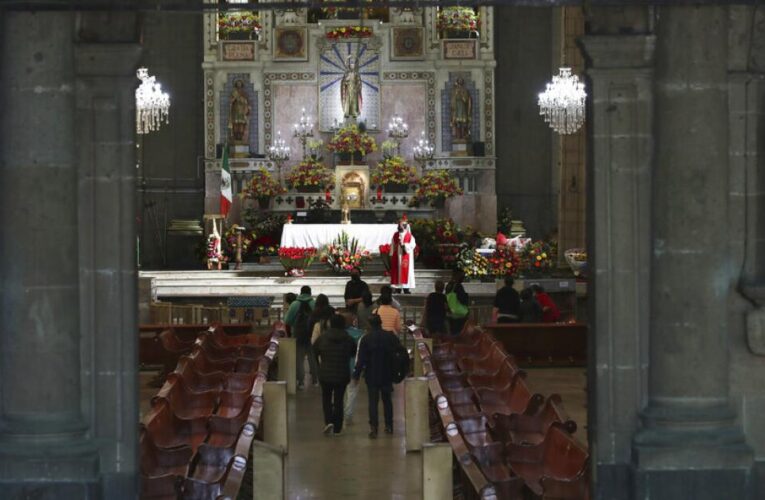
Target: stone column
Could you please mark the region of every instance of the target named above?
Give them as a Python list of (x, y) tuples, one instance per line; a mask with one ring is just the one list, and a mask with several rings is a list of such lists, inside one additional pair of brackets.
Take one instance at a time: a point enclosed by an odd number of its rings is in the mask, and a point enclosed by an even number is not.
[(75, 85), (72, 13), (35, 13), (5, 12), (2, 18), (2, 81), (0, 85), (0, 142), (0, 225), (4, 234), (0, 242), (0, 309), (0, 484), (8, 485), (4, 493), (26, 495), (33, 489), (39, 495), (54, 494), (60, 497), (83, 498), (93, 491), (98, 471), (98, 457), (87, 436), (88, 428), (81, 411), (79, 280), (77, 208), (78, 178), (75, 142)]
[(642, 416), (644, 428), (634, 438), (636, 497), (656, 499), (685, 498), (746, 498), (746, 484), (752, 459), (729, 401), (729, 362), (726, 306), (732, 274), (728, 261), (727, 232), (728, 156), (728, 85), (727, 72), (728, 8), (707, 6), (703, 7), (661, 7), (658, 13), (655, 91), (655, 157), (652, 187), (652, 250), (651, 261), (649, 399)]
[[(588, 423), (593, 469), (597, 478), (593, 498), (612, 500), (630, 499), (631, 440), (638, 426), (638, 414), (645, 401), (647, 388), (645, 364), (647, 359), (650, 246), (650, 171), (652, 155), (652, 123), (653, 95), (652, 91), (654, 36), (601, 34), (583, 38), (583, 45), (589, 61), (587, 88), (592, 104), (587, 126), (591, 135), (592, 160), (587, 174), (589, 235), (588, 244), (590, 266), (589, 297), (591, 323), (588, 382)], [(601, 16), (610, 12), (599, 8)]]

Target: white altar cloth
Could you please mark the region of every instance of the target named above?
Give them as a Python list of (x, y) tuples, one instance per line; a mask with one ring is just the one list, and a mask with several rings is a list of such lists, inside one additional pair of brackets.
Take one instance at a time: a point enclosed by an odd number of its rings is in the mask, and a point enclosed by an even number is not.
[(344, 230), (349, 236), (357, 238), (361, 246), (372, 253), (377, 254), (381, 245), (390, 244), (393, 236), (397, 229), (397, 224), (293, 224), (284, 224), (280, 246), (285, 247), (313, 247), (320, 249), (334, 240)]

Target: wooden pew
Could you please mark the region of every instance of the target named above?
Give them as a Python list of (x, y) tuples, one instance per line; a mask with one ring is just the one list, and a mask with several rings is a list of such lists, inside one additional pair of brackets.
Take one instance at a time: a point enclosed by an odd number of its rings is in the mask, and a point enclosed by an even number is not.
[[(181, 325), (163, 323), (165, 324), (143, 324), (139, 326), (139, 362), (141, 367), (153, 365), (174, 365), (179, 356), (171, 356), (172, 359), (168, 359), (168, 354), (161, 344), (160, 335), (164, 330), (172, 330), (179, 340), (192, 343), (197, 337), (199, 333), (207, 331), (212, 325), (197, 324)], [(231, 324), (219, 325), (227, 335), (242, 335), (252, 333), (253, 326), (250, 322), (241, 324)]]
[(514, 356), (519, 365), (523, 367), (542, 366), (586, 366), (587, 352), (587, 325), (582, 323), (512, 323), (508, 324), (489, 324), (484, 326), (485, 330), (493, 335), (496, 340), (501, 343), (506, 351)]

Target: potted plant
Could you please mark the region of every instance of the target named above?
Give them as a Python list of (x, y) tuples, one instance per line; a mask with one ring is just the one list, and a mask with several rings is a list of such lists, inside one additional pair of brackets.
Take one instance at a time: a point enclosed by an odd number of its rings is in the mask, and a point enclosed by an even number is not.
[(446, 170), (439, 169), (429, 171), (418, 180), (416, 192), (412, 200), (414, 204), (418, 204), (428, 202), (433, 208), (444, 208), (445, 200), (464, 193), (459, 186), (456, 179)]
[(286, 179), (286, 183), (288, 187), (302, 193), (318, 193), (328, 188), (331, 189), (334, 183), (333, 178), (333, 173), (322, 163), (316, 160), (308, 158), (302, 161), (292, 169)]
[(256, 170), (252, 177), (242, 192), (242, 194), (245, 198), (256, 199), (261, 209), (268, 209), (272, 198), (287, 191), (281, 185), (266, 169), (261, 167), (260, 169)]
[(376, 168), (372, 174), (370, 180), (371, 184), (383, 187), (387, 193), (405, 193), (409, 191), (409, 186), (417, 182), (417, 172), (415, 167), (406, 165), (404, 159), (398, 156), (393, 156), (378, 163)]
[(218, 17), (218, 31), (220, 40), (247, 40), (256, 39), (261, 27), (258, 15), (251, 11), (230, 11), (220, 13)]
[(341, 162), (346, 163), (350, 161), (351, 166), (355, 164), (354, 161), (361, 162), (364, 156), (377, 150), (376, 141), (357, 125), (353, 124), (340, 128), (327, 145), (327, 149), (338, 154)]
[(311, 264), (317, 253), (316, 248), (310, 247), (281, 247), (278, 251), (279, 258), (281, 263), (285, 269), (286, 275), (291, 276), (304, 276), (306, 270)]
[(437, 28), (441, 34), (441, 38), (469, 38), (473, 35), (478, 38), (478, 29), (480, 25), (480, 21), (478, 16), (472, 7), (458, 6), (443, 7), (439, 10), (437, 20)]

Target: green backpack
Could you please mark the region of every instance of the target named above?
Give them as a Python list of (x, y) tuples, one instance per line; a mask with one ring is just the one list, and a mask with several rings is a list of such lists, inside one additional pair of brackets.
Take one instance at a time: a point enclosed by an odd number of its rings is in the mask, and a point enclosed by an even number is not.
[(464, 305), (458, 300), (456, 292), (451, 292), (446, 295), (447, 303), (450, 313), (451, 317), (460, 319), (468, 316), (469, 311), (468, 306)]

